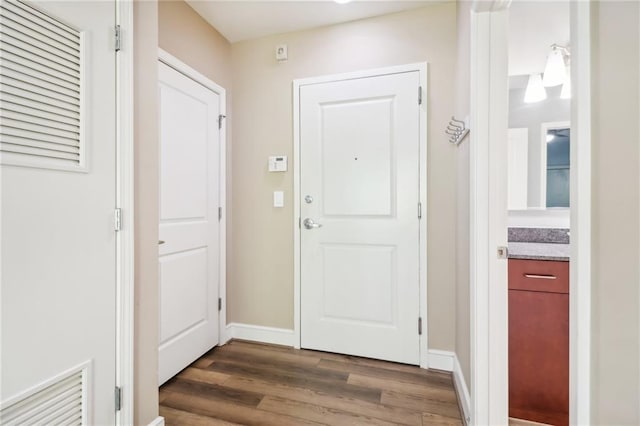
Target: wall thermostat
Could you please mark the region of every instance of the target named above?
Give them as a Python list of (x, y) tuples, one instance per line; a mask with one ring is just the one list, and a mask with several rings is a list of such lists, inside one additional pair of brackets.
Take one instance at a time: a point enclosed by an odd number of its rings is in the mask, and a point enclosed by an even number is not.
[(287, 156), (270, 156), (269, 159), (269, 172), (286, 172), (287, 170)]

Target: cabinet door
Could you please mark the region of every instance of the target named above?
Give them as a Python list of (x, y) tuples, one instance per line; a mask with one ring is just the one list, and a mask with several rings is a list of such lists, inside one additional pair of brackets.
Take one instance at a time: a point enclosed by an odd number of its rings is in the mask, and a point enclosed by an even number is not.
[(569, 295), (565, 294), (515, 290), (509, 290), (509, 413), (510, 417), (557, 425), (568, 425), (569, 391)]

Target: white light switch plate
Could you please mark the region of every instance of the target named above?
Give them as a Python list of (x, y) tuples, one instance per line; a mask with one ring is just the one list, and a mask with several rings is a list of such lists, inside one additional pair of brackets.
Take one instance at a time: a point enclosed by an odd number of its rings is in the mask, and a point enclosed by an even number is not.
[(274, 191), (273, 196), (273, 206), (276, 207), (280, 207), (278, 208), (284, 207), (284, 195), (283, 191)]

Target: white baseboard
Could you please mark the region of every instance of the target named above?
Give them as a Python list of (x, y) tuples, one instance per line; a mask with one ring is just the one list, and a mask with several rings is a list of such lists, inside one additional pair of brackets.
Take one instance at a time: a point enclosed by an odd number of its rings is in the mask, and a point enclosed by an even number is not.
[(148, 426), (163, 426), (165, 425), (165, 421), (164, 417), (160, 416), (159, 416), (151, 422)]
[(468, 388), (457, 356), (454, 352), (432, 349), (428, 351), (427, 359), (428, 363), (428, 368), (451, 372), (453, 375), (454, 384), (458, 399), (463, 413), (462, 412), (466, 425), (470, 424), (470, 396)]
[(226, 328), (226, 335), (223, 340), (226, 342), (232, 338), (281, 345), (294, 347), (294, 331), (289, 329), (285, 329), (261, 326), (236, 323), (229, 323)]
[(429, 369), (434, 369), (451, 372), (454, 370), (454, 365), (455, 353), (450, 351), (446, 351), (433, 349), (429, 349), (427, 357), (427, 365)]
[(458, 399), (460, 403), (463, 414), (464, 420), (465, 425), (471, 425), (471, 412), (470, 397), (469, 390), (467, 385), (458, 359), (454, 353), (454, 364), (453, 375), (454, 383)]

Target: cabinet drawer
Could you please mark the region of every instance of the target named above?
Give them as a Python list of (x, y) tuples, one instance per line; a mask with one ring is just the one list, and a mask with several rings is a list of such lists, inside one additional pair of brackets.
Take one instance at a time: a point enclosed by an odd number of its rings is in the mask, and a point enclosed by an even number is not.
[(522, 290), (548, 292), (569, 294), (569, 262), (555, 261), (530, 260), (510, 259), (508, 263), (508, 285), (510, 290)]

